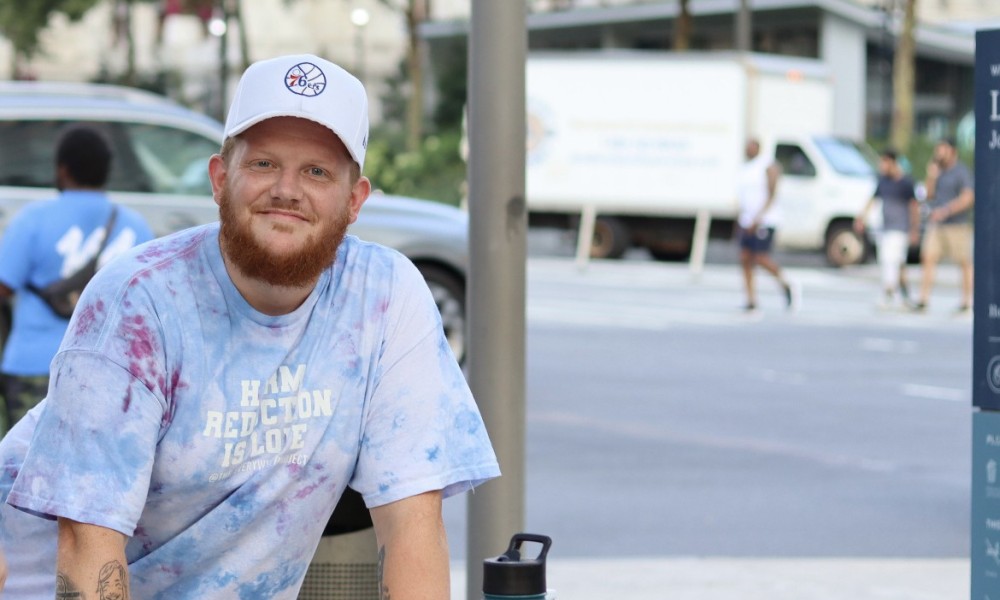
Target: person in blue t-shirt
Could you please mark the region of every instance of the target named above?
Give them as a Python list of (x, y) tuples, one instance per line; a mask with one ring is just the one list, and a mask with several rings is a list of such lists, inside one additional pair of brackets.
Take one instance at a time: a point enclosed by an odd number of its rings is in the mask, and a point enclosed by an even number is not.
[(254, 62), (241, 77), (227, 119), (221, 152), (210, 159), (209, 173), (221, 220), (154, 240), (101, 268), (85, 290), (52, 366), (50, 392), (0, 443), (0, 547), (7, 549), (9, 597), (30, 600), (93, 593), (110, 572), (123, 598), (260, 598), (294, 600), (335, 506), (348, 487), (359, 493), (370, 511), (377, 543), (380, 594), (386, 598), (446, 598), (450, 587), (448, 543), (442, 516), (442, 500), (501, 474), (483, 420), (444, 334), (435, 300), (416, 267), (399, 252), (346, 234), (372, 188), (362, 171), (368, 134), (368, 102), (362, 83), (335, 64), (311, 55), (295, 55)]
[[(5, 345), (0, 370), (0, 436), (45, 396), (48, 385), (49, 365), (68, 326), (68, 320), (55, 313), (31, 287), (40, 289), (51, 283), (71, 275), (94, 257), (109, 234), (105, 230), (114, 205), (104, 191), (112, 163), (111, 147), (103, 134), (88, 125), (73, 125), (62, 134), (57, 144), (55, 160), (55, 178), (60, 194), (54, 199), (29, 204), (14, 217), (0, 240), (0, 300), (13, 300), (13, 325)], [(112, 230), (99, 256), (98, 267), (135, 245), (152, 239), (153, 233), (139, 213), (118, 205)]]

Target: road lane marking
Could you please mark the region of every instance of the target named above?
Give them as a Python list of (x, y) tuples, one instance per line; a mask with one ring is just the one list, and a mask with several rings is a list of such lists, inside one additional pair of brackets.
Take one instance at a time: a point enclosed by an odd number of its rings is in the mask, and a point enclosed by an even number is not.
[(923, 398), (949, 401), (952, 402), (964, 402), (969, 400), (967, 391), (963, 389), (919, 384), (904, 384), (901, 388), (904, 395)]
[(861, 342), (861, 349), (866, 351), (899, 354), (913, 354), (917, 352), (918, 346), (917, 342), (902, 340), (896, 340), (888, 338), (864, 337)]

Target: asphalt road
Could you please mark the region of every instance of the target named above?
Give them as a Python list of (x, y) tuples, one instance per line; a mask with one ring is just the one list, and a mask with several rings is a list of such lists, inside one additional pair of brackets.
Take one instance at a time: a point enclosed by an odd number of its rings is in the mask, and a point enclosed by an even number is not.
[[(684, 265), (657, 263), (638, 256), (576, 268), (559, 239), (532, 238), (528, 269), (526, 530), (553, 536), (553, 557), (968, 557), (969, 546), (971, 319), (950, 314), (957, 301), (957, 273), (945, 267), (928, 315), (874, 310), (878, 276), (873, 264), (839, 271), (826, 268), (818, 256), (779, 256), (803, 290), (803, 306), (795, 314), (784, 311), (776, 286), (762, 279), (761, 314), (747, 317), (737, 309), (742, 300), (731, 246), (712, 246), (704, 273), (694, 277)], [(445, 508), (454, 559), (465, 557), (465, 500), (448, 500)]]

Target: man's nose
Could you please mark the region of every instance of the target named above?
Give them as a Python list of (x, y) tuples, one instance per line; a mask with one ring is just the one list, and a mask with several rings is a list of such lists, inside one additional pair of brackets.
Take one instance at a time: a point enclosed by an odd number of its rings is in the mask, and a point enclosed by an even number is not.
[(292, 202), (300, 200), (303, 192), (301, 178), (301, 174), (294, 170), (286, 169), (281, 169), (278, 173), (271, 190), (272, 197), (277, 200)]

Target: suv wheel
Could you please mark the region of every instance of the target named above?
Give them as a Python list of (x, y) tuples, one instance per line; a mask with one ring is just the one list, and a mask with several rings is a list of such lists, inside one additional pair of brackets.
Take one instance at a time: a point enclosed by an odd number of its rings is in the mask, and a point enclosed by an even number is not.
[(416, 266), (423, 276), (429, 288), (440, 313), (445, 336), (456, 358), (460, 364), (464, 363), (467, 346), (466, 337), (465, 280), (446, 269), (436, 265), (418, 263)]
[(825, 252), (827, 261), (831, 266), (840, 267), (857, 264), (864, 262), (868, 253), (867, 242), (864, 236), (857, 233), (850, 222), (845, 221), (832, 224), (826, 236), (826, 247)]

